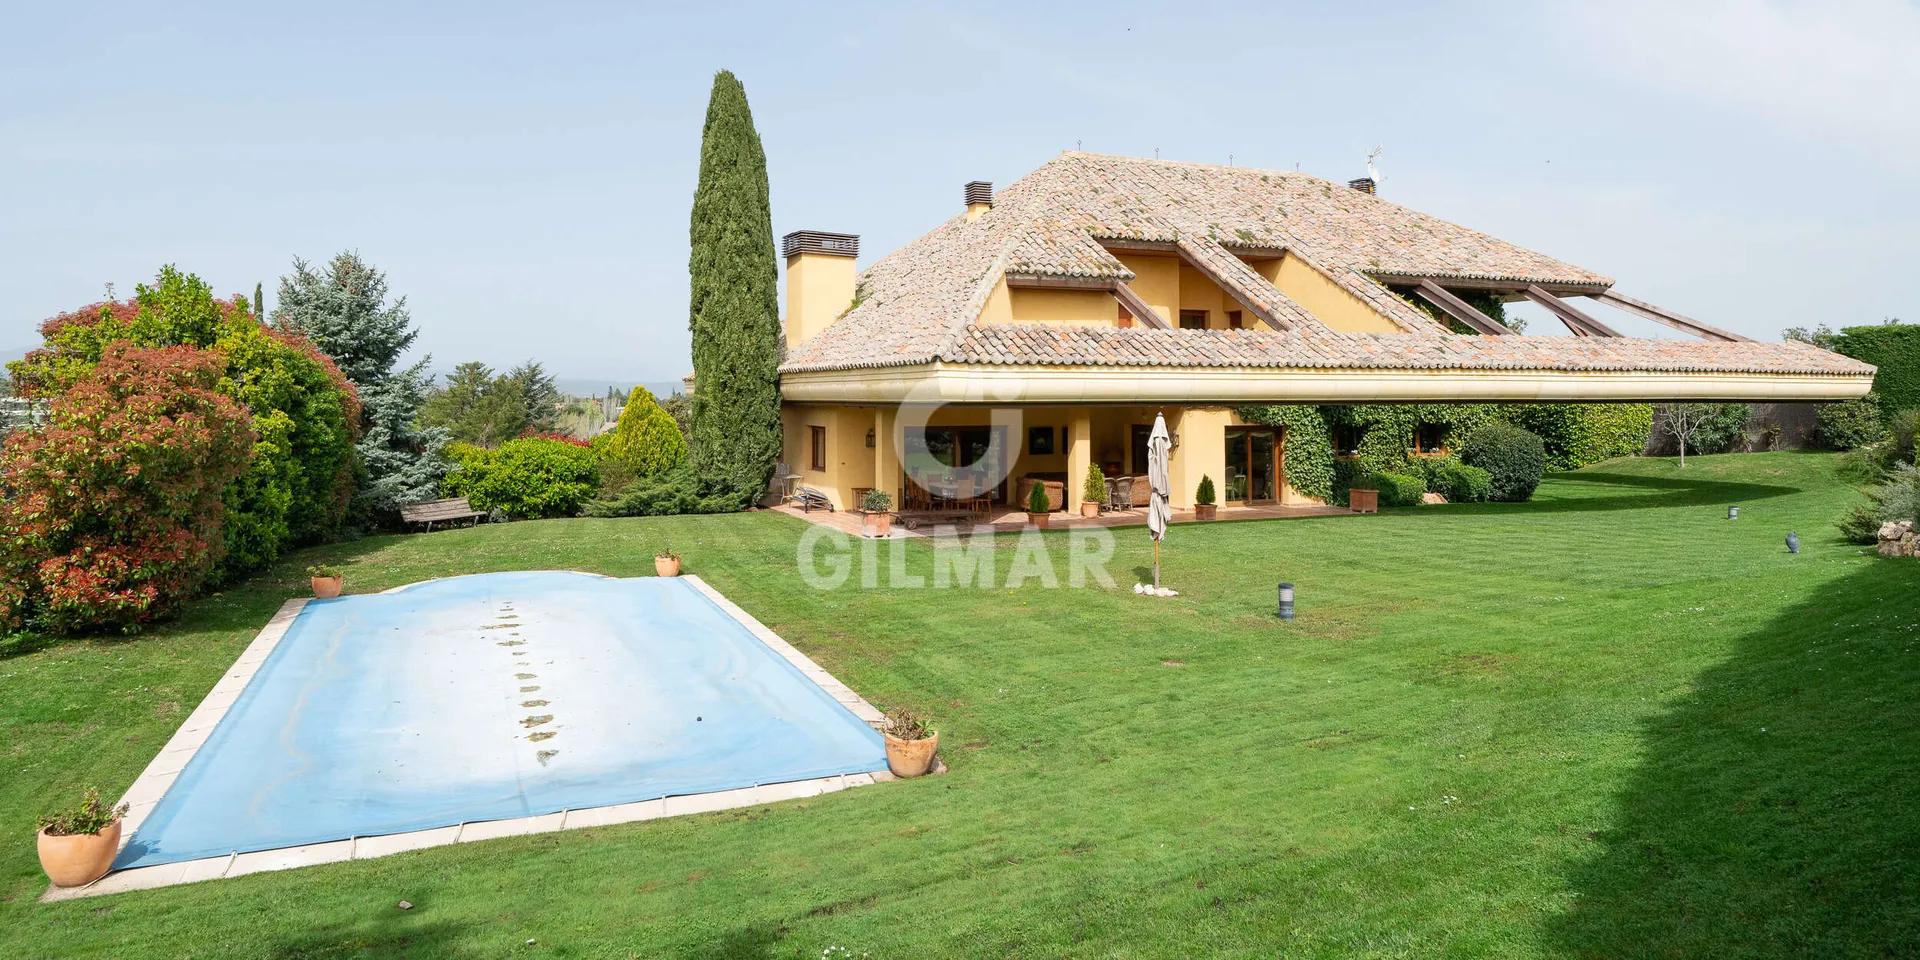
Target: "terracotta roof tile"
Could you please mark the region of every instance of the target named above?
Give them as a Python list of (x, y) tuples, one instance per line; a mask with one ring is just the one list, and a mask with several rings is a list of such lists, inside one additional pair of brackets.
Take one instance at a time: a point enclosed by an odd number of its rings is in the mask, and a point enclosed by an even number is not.
[[(1611, 279), (1356, 190), (1304, 174), (1066, 152), (1001, 192), (989, 212), (972, 221), (958, 216), (877, 262), (860, 277), (860, 305), (788, 354), (782, 372), (908, 365), (940, 360), (977, 363), (1525, 370), (1622, 370), (1858, 374), (1872, 368), (1803, 344), (1454, 334), (1377, 282), (1377, 276), (1436, 276), (1607, 289)], [(1057, 325), (974, 325), (999, 279), (1010, 273), (1132, 280), (1134, 275), (1099, 241), (1172, 242), (1234, 293), (1267, 313), (1284, 331), (1200, 331)], [(1331, 331), (1231, 252), (1235, 248), (1286, 249), (1408, 330), (1402, 334), (1356, 334)]]

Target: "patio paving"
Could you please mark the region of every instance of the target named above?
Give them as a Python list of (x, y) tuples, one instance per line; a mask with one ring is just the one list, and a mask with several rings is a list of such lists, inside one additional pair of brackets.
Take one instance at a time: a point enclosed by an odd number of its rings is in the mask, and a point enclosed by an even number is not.
[[(994, 533), (1018, 532), (1028, 527), (1025, 512), (996, 506), (969, 524), (954, 525), (941, 513), (942, 523), (924, 523), (919, 529), (908, 530), (898, 513), (893, 527), (893, 537), (921, 537), (949, 533), (987, 532)], [(1219, 506), (1215, 522), (1355, 515), (1345, 507), (1320, 505)], [(1147, 511), (1143, 506), (1129, 510), (1116, 511), (1089, 518), (1057, 512), (1050, 515), (1047, 530), (1060, 530), (1145, 526)], [(849, 511), (803, 510), (793, 505), (781, 505), (770, 509), (856, 536), (864, 536), (860, 514)], [(1176, 524), (1199, 522), (1191, 510), (1175, 510), (1171, 519)]]

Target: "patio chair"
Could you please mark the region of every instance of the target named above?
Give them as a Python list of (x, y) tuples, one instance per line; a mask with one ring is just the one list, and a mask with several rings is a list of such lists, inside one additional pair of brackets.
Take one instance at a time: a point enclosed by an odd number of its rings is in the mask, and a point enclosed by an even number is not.
[(989, 508), (988, 497), (976, 489), (981, 480), (971, 474), (965, 474), (957, 481), (954, 498), (955, 506), (970, 513), (980, 513), (987, 512)]
[(1129, 510), (1133, 508), (1133, 490), (1135, 478), (1131, 477), (1120, 477), (1113, 480), (1113, 491), (1110, 498), (1111, 509), (1118, 511)]

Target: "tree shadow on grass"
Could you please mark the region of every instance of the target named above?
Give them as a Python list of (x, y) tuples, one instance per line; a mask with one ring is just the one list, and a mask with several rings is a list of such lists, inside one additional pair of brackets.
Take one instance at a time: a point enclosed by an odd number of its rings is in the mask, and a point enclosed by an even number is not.
[[(1531, 501), (1524, 504), (1457, 505), (1460, 511), (1483, 510), (1510, 514), (1515, 512), (1536, 513), (1586, 512), (1708, 505), (1748, 503), (1801, 492), (1799, 487), (1732, 481), (1610, 473), (1594, 473), (1581, 471), (1554, 475), (1550, 482), (1562, 492), (1572, 492), (1573, 496)], [(1636, 492), (1613, 495), (1591, 495), (1584, 487), (1630, 488)]]
[(1885, 559), (1820, 589), (1816, 595), (1740, 641), (1730, 659), (1702, 674), (1685, 700), (1644, 725), (1642, 763), (1622, 790), (1614, 826), (1593, 835), (1599, 853), (1573, 871), (1574, 905), (1544, 927), (1548, 941), (1568, 955), (1580, 957), (1887, 957), (1920, 955), (1920, 660), (1919, 564)]
[(271, 945), (259, 956), (264, 960), (334, 960), (338, 958), (386, 957), (437, 958), (444, 960), (501, 956), (512, 952), (512, 947), (522, 945), (524, 940), (496, 942), (486, 951), (462, 944), (471, 929), (470, 925), (445, 922), (422, 922), (418, 912), (410, 913), (399, 911), (390, 903), (382, 902), (375, 917), (367, 922), (320, 925)]

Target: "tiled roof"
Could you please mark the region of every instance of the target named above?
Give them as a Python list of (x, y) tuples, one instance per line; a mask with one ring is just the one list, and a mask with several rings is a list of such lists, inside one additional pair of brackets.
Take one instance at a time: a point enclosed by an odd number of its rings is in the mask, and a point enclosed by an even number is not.
[(1765, 373), (1807, 375), (1871, 374), (1872, 366), (1798, 342), (1773, 343), (1547, 336), (1411, 335), (1309, 331), (1123, 329), (1057, 324), (995, 324), (975, 326), (937, 359), (958, 363), (995, 364), (1353, 369), (1627, 371), (1686, 373)]
[[(1376, 282), (1373, 276), (1430, 276), (1607, 289), (1611, 279), (1342, 185), (1305, 174), (1072, 153), (1063, 154), (999, 193), (991, 210), (971, 222), (959, 215), (872, 265), (860, 278), (859, 306), (790, 351), (781, 370), (794, 372), (948, 362), (1213, 366), (1363, 367), (1856, 373), (1864, 366), (1803, 345), (1602, 338), (1456, 335)], [(1006, 273), (1132, 280), (1134, 275), (1100, 241), (1167, 242), (1275, 319), (1284, 332), (1155, 330), (1049, 325), (974, 325), (995, 286)], [(1290, 251), (1409, 331), (1403, 334), (1334, 333), (1235, 256), (1234, 248)]]

